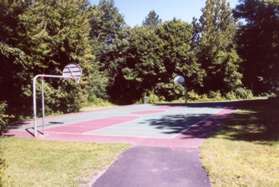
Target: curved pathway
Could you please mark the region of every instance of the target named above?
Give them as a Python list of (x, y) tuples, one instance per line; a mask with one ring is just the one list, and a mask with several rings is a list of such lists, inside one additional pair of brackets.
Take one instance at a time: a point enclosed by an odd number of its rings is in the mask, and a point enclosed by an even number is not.
[(118, 160), (91, 186), (94, 187), (164, 187), (206, 187), (211, 186), (206, 172), (202, 168), (200, 163), (197, 149), (185, 149), (177, 148), (173, 149), (169, 148), (139, 147), (134, 147), (122, 154)]

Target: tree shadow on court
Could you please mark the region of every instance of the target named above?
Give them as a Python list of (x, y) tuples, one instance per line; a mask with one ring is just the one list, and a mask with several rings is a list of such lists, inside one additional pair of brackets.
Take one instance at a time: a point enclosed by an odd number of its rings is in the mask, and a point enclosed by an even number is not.
[(191, 125), (196, 123), (201, 120), (206, 118), (210, 115), (206, 114), (189, 115), (185, 115), (179, 114), (181, 115), (166, 115), (159, 119), (150, 119), (145, 121), (144, 123), (148, 122), (151, 125), (149, 126), (153, 126), (157, 129), (159, 129), (163, 131), (163, 133), (168, 134), (173, 134), (182, 133), (186, 130), (190, 128)]
[(267, 100), (257, 100), (243, 101), (231, 102), (215, 103), (171, 104), (163, 104), (170, 106), (201, 107), (226, 108), (234, 109), (236, 111), (231, 114), (223, 116), (211, 117), (208, 120), (199, 122), (193, 126), (187, 131), (183, 132), (183, 125), (180, 126), (181, 118), (174, 116), (165, 117), (151, 123), (153, 125), (163, 128), (164, 126), (172, 128), (173, 123), (178, 130), (173, 132), (178, 132), (182, 133), (182, 138), (200, 138), (209, 137), (215, 135), (221, 135), (220, 137), (232, 140), (253, 141), (263, 144), (270, 144), (279, 141), (279, 99), (269, 99)]

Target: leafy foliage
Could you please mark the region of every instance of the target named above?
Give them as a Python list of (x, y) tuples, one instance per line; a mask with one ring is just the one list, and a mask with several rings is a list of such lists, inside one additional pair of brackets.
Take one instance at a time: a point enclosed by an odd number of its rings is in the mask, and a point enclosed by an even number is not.
[[(6, 112), (6, 104), (2, 102), (0, 102), (0, 135), (2, 135), (2, 134), (6, 129), (8, 121), (9, 120), (11, 116), (7, 115)], [(0, 183), (1, 185), (1, 181), (0, 179)], [(1, 166), (1, 162), (0, 164)]]
[(51, 110), (67, 112), (76, 111), (80, 108), (82, 101), (86, 99), (90, 83), (94, 74), (98, 74), (98, 68), (94, 61), (93, 50), (89, 36), (90, 27), (89, 23), (88, 14), (87, 2), (83, 1), (69, 0), (68, 2), (60, 1), (45, 1), (41, 0), (25, 6), (19, 4), (17, 8), (22, 8), (20, 13), (14, 7), (15, 5), (5, 4), (1, 4), (4, 9), (9, 11), (3, 12), (0, 17), (3, 22), (8, 13), (15, 19), (17, 24), (5, 24), (1, 26), (6, 30), (17, 30), (17, 36), (3, 36), (2, 42), (1, 49), (1, 62), (4, 63), (2, 67), (9, 68), (9, 73), (1, 74), (1, 86), (10, 92), (1, 93), (1, 99), (7, 100), (9, 108), (14, 113), (21, 112), (30, 113), (31, 106), (31, 80), (37, 74), (61, 74), (61, 71), (66, 64), (73, 63), (80, 64), (83, 70), (84, 75), (80, 85), (77, 85), (70, 81), (48, 80), (47, 88), (47, 104)]
[(210, 90), (217, 91), (219, 90), (224, 93), (234, 89), (242, 85), (241, 78), (242, 80), (242, 75), (239, 69), (239, 65), (241, 61), (237, 53), (236, 48), (234, 41), (235, 34), (236, 30), (236, 25), (232, 15), (232, 12), (226, 0), (207, 0), (206, 5), (202, 12), (203, 13), (198, 24), (194, 25), (199, 27), (195, 30), (197, 30), (199, 36), (197, 40), (199, 48), (198, 58), (200, 63), (201, 63), (207, 74), (205, 79), (203, 92), (207, 92)]
[(191, 45), (192, 39), (192, 26), (182, 21), (173, 19), (172, 21), (166, 22), (155, 28), (149, 27), (136, 27), (132, 29), (127, 29), (125, 38), (121, 40), (104, 55), (102, 61), (107, 62), (108, 66), (107, 67), (110, 72), (111, 78), (110, 94), (114, 100), (126, 102), (134, 102), (138, 100), (148, 93), (153, 93), (168, 100), (176, 99), (179, 95), (175, 91), (175, 86), (173, 83), (173, 79), (176, 74), (181, 74), (188, 78), (188, 82), (187, 87), (192, 88), (197, 85), (201, 85), (204, 73), (197, 62)]
[(97, 59), (95, 59), (102, 71), (102, 73), (98, 75), (94, 75), (92, 81), (91, 88), (89, 92), (90, 98), (94, 98), (96, 97), (104, 99), (108, 99), (110, 97), (107, 93), (108, 82), (110, 78), (108, 74), (109, 70), (107, 68), (107, 62), (103, 59), (107, 58), (106, 55), (116, 44), (118, 42), (123, 39), (123, 30), (125, 27), (125, 22), (123, 16), (119, 12), (115, 5), (113, 0), (100, 0), (98, 5), (94, 5), (94, 6), (90, 8), (90, 37), (93, 42), (94, 53)]
[[(192, 24), (176, 19), (163, 22), (155, 11), (150, 11), (144, 21), (142, 26), (128, 27), (113, 0), (100, 0), (98, 4), (91, 6), (87, 0), (49, 0), (25, 1), (0, 1), (0, 87), (4, 90), (0, 94), (0, 100), (7, 101), (8, 113), (17, 114), (30, 114), (32, 103), (32, 93), (31, 80), (37, 74), (60, 74), (65, 64), (76, 63), (82, 67), (84, 75), (79, 86), (72, 81), (58, 80), (46, 80), (46, 94), (47, 108), (49, 112), (55, 111), (66, 112), (78, 111), (82, 104), (87, 101), (96, 102), (109, 99), (118, 103), (131, 103), (139, 101), (145, 96), (149, 96), (153, 101), (160, 100), (176, 100), (183, 97), (186, 88), (189, 98), (197, 99), (210, 98), (246, 98), (252, 96), (252, 92), (273, 91), (278, 90), (279, 84), (278, 69), (279, 47), (278, 20), (278, 0), (241, 0), (234, 12), (234, 16), (239, 20), (239, 30), (227, 0), (207, 0), (199, 20), (194, 18)], [(186, 80), (185, 88), (177, 86), (173, 84), (173, 78), (177, 75), (183, 75)], [(244, 82), (245, 86), (241, 83), (244, 73)]]
[[(186, 85), (187, 89), (193, 89), (202, 86), (205, 73), (201, 66), (197, 61), (195, 50), (193, 50), (192, 42), (193, 30), (191, 25), (182, 21), (174, 19), (173, 21), (166, 22), (159, 27), (156, 32), (162, 42), (162, 49), (163, 53), (161, 60), (162, 66), (163, 68), (160, 74), (156, 75), (160, 77), (159, 83), (162, 83), (172, 85), (170, 88), (174, 90), (173, 78), (177, 75), (183, 75), (186, 79)], [(162, 94), (169, 100), (176, 99), (174, 94), (173, 96), (166, 94)], [(160, 89), (158, 92), (160, 93)]]
[(92, 7), (91, 9), (91, 13), (90, 20), (91, 30), (90, 34), (92, 38), (100, 42), (103, 42), (103, 44), (109, 44), (113, 42), (113, 40), (117, 39), (119, 33), (125, 25), (124, 19), (122, 15), (121, 15), (118, 10), (116, 6), (115, 8), (114, 0), (100, 0), (98, 5)]
[(279, 1), (255, 0), (242, 0), (235, 10), (234, 14), (240, 21), (240, 27), (237, 38), (239, 53), (244, 61), (243, 65), (244, 73), (244, 81), (247, 86), (248, 87), (258, 93), (266, 91), (274, 91), (278, 93), (279, 81), (279, 62), (279, 30), (278, 32), (279, 24)]
[(109, 62), (108, 67), (111, 77), (111, 81), (110, 92), (112, 99), (125, 102), (132, 102), (136, 101), (142, 97), (147, 90), (151, 90), (153, 86), (157, 83), (158, 79), (157, 75), (160, 70), (160, 51), (161, 41), (152, 29), (141, 27), (131, 29), (127, 30), (128, 34), (127, 37), (117, 43), (105, 56), (104, 61)]

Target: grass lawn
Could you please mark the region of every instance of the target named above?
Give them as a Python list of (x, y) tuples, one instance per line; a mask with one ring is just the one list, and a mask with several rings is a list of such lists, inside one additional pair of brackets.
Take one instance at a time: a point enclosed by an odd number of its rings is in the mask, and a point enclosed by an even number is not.
[(82, 106), (83, 107), (79, 110), (82, 112), (85, 112), (92, 111), (105, 108), (111, 108), (115, 106), (115, 105), (108, 101), (100, 99), (95, 99), (95, 101), (93, 102), (88, 102)]
[(239, 109), (239, 110), (222, 121), (223, 126), (217, 134), (210, 138), (202, 145), (201, 152), (202, 163), (208, 172), (213, 186), (254, 186), (279, 187), (279, 107), (278, 102), (270, 101), (250, 101), (237, 104)]
[(2, 151), (1, 156), (3, 159), (6, 166), (4, 169), (4, 175), (2, 178), (3, 186), (77, 186), (80, 184), (85, 184), (89, 182), (91, 177), (97, 174), (112, 163), (116, 159), (119, 154), (128, 148), (128, 145), (114, 144), (75, 143), (71, 143), (48, 141), (31, 140), (14, 138), (1, 138), (0, 142)]

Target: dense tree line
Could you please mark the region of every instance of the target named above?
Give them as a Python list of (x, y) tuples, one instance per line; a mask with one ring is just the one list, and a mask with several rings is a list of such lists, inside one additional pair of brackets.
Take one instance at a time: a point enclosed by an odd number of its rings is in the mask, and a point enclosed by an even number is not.
[(106, 99), (120, 103), (130, 103), (139, 101), (145, 95), (156, 95), (159, 99), (170, 100), (182, 98), (183, 89), (173, 84), (173, 79), (177, 74), (186, 77), (186, 89), (197, 94), (233, 96), (240, 98), (246, 98), (252, 91), (257, 94), (264, 92), (278, 92), (279, 76), (279, 53), (279, 2), (275, 0), (241, 0), (233, 11), (226, 0), (207, 0), (200, 19), (194, 18), (192, 24), (176, 19), (163, 22), (158, 14), (152, 10), (138, 27), (129, 27), (112, 0), (102, 0), (96, 5), (91, 5), (87, 0), (36, 0), (14, 1), (0, 0), (0, 101), (7, 104), (8, 113), (27, 115), (31, 113), (32, 99), (31, 79), (37, 74), (60, 74), (65, 65), (71, 63), (80, 64), (83, 69), (84, 73), (81, 83), (77, 86), (73, 81), (53, 80), (48, 80), (46, 97), (48, 111), (70, 112), (79, 110), (82, 104), (88, 100), (96, 98)]
[(80, 64), (83, 70), (84, 76), (79, 86), (74, 83), (75, 82), (58, 80), (47, 80), (46, 99), (47, 105), (51, 110), (67, 112), (76, 111), (79, 109), (82, 100), (86, 100), (93, 78), (98, 73), (98, 64), (94, 62), (95, 56), (92, 42), (90, 38), (89, 9), (88, 3), (84, 1), (68, 0), (70, 1), (41, 1), (20, 1), (11, 3), (8, 1), (1, 1), (0, 8), (0, 36), (0, 52), (1, 70), (0, 79), (1, 90), (0, 98), (8, 103), (8, 112), (15, 113), (31, 114), (32, 106), (32, 88), (31, 90), (32, 78), (37, 74), (56, 74), (60, 75), (63, 68), (66, 64), (73, 63)]
[(258, 94), (262, 92), (272, 92), (279, 93), (279, 29), (279, 0), (241, 0), (239, 4), (234, 11), (235, 16), (240, 22), (238, 28), (238, 32), (237, 41), (239, 54), (243, 60), (242, 66), (244, 78), (244, 84)]

